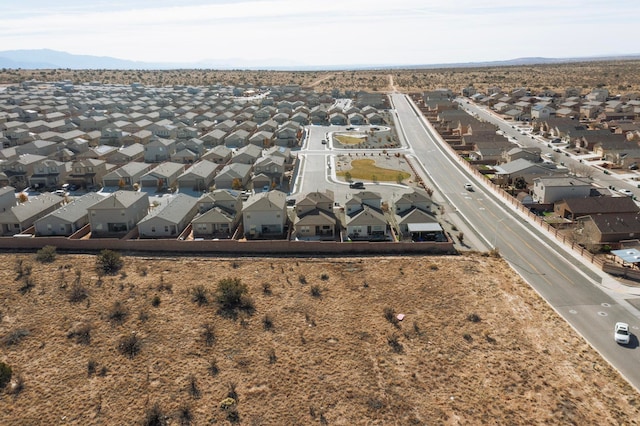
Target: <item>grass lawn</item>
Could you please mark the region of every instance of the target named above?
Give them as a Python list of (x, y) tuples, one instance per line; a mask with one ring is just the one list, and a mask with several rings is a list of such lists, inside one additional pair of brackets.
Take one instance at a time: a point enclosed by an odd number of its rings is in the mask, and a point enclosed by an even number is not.
[(351, 169), (347, 171), (340, 171), (335, 174), (338, 176), (345, 177), (346, 173), (350, 173), (352, 179), (379, 181), (393, 181), (395, 182), (409, 178), (411, 174), (403, 171), (378, 167), (375, 163), (375, 160), (367, 159), (351, 160)]

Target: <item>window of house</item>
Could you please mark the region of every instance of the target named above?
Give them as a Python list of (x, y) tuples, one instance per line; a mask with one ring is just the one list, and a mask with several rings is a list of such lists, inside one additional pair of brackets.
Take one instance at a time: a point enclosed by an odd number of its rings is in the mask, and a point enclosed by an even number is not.
[(169, 226), (164, 225), (166, 226), (164, 228), (165, 232), (168, 232), (169, 230)]

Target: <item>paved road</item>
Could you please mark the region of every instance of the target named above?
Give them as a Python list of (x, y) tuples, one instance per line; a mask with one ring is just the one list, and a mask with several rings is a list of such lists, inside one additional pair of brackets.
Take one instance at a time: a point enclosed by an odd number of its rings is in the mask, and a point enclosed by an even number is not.
[[(404, 95), (394, 94), (391, 98), (404, 134), (413, 151), (451, 206), (460, 217), (486, 248), (497, 247), (505, 260), (573, 327), (638, 389), (640, 389), (640, 351), (636, 338), (629, 347), (618, 346), (613, 339), (613, 328), (616, 321), (628, 322), (634, 333), (640, 334), (640, 315), (624, 300), (625, 296), (604, 288), (600, 274), (566, 251), (551, 237), (526, 221), (522, 216), (507, 206), (479, 181), (475, 181), (455, 156), (441, 146), (435, 133), (417, 113), (408, 99)], [(464, 191), (463, 184), (468, 181), (474, 182), (475, 192)]]

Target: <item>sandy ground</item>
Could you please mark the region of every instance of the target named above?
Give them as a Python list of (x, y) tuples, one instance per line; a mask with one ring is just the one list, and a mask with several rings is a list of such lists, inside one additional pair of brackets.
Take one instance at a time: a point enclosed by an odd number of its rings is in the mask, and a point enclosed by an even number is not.
[[(180, 408), (189, 412), (193, 424), (229, 423), (229, 412), (219, 408), (234, 384), (238, 422), (249, 425), (358, 424), (638, 424), (638, 394), (548, 307), (502, 260), (478, 254), (436, 257), (302, 258), (258, 258), (126, 257), (123, 273), (99, 279), (94, 269), (94, 255), (59, 255), (53, 264), (41, 264), (28, 254), (0, 255), (5, 267), (0, 273), (0, 360), (12, 366), (25, 384), (20, 394), (0, 393), (0, 425), (68, 424), (81, 425), (142, 424), (149, 409), (156, 403), (169, 424), (179, 424)], [(212, 294), (222, 278), (239, 278), (247, 287), (256, 311), (233, 319), (220, 316)], [(134, 334), (141, 340), (140, 352), (131, 359), (118, 352), (119, 339)], [(194, 288), (200, 285), (207, 289), (208, 303), (200, 306), (192, 301)], [(88, 292), (86, 298), (78, 302), (69, 301), (75, 281)], [(33, 268), (29, 276), (16, 277), (17, 258)], [(72, 334), (86, 326), (91, 341), (82, 343)], [(119, 301), (125, 318), (119, 323), (110, 319)], [(29, 334), (10, 345), (7, 337), (21, 329)], [(385, 318), (385, 311), (406, 316), (395, 324)], [(215, 336), (208, 344), (202, 330), (206, 324)], [(214, 359), (219, 371), (213, 375), (208, 367)], [(89, 361), (95, 362), (95, 374), (88, 374)]]

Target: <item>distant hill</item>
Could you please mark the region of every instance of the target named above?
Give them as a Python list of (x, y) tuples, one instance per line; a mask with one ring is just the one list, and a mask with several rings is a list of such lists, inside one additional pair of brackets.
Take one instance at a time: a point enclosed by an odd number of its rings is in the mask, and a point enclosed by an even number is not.
[(104, 56), (78, 55), (47, 49), (19, 50), (0, 51), (0, 68), (21, 69), (142, 69), (150, 70), (157, 69), (251, 69), (300, 71), (304, 70), (377, 69), (410, 69), (463, 68), (497, 66), (510, 66), (595, 61), (624, 60), (640, 59), (640, 54), (612, 56), (603, 56), (575, 58), (557, 58), (527, 57), (508, 60), (479, 62), (456, 63), (391, 65), (374, 64), (368, 65), (358, 65), (312, 66), (277, 58), (259, 61), (236, 58), (216, 60), (210, 59), (192, 63), (160, 63), (133, 61)]

